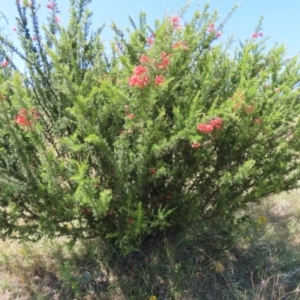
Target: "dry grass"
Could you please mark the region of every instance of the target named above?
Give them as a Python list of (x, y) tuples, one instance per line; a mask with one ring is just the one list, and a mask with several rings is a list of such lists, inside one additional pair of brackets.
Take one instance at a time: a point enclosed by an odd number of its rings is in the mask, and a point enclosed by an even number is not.
[(144, 251), (136, 252), (127, 257), (120, 257), (111, 249), (106, 248), (98, 241), (79, 243), (72, 249), (67, 247), (67, 241), (63, 239), (52, 242), (44, 240), (34, 244), (17, 242), (9, 240), (0, 242), (0, 300), (31, 299), (112, 299), (116, 300), (131, 299), (148, 299), (152, 294), (157, 300), (176, 299), (188, 300), (197, 299), (224, 299), (259, 300), (300, 299), (300, 191), (294, 191), (265, 200), (259, 205), (254, 205), (250, 208), (253, 221), (235, 234), (233, 242), (228, 243), (227, 237), (211, 232), (204, 235), (191, 228), (187, 231), (168, 238), (162, 238), (155, 246), (149, 241)]

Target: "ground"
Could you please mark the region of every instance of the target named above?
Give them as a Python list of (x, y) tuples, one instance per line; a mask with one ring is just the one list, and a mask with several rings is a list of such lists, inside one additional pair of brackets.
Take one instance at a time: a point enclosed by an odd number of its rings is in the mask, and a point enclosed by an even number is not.
[(227, 237), (213, 232), (199, 233), (195, 227), (168, 238), (162, 236), (156, 245), (150, 243), (141, 251), (137, 251), (126, 257), (120, 256), (97, 241), (76, 244), (74, 248), (68, 247), (66, 239), (61, 238), (54, 241), (44, 240), (34, 244), (9, 240), (0, 242), (0, 300), (64, 299), (112, 299), (116, 300), (131, 299), (148, 299), (155, 300), (180, 299), (184, 300), (201, 299), (232, 299), (251, 300), (300, 299), (300, 198), (300, 191), (296, 190), (289, 193), (285, 193), (262, 200), (260, 204), (249, 207), (251, 214), (251, 221), (234, 234), (229, 245)]

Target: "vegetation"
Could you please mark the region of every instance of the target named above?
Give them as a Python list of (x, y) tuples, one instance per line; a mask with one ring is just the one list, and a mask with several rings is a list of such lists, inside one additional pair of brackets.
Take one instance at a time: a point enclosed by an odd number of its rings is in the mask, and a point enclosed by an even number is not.
[[(195, 12), (191, 20), (184, 20), (185, 6), (178, 14), (155, 21), (153, 26), (147, 25), (145, 13), (141, 13), (138, 26), (131, 18), (132, 29), (125, 32), (112, 23), (111, 27), (115, 34), (109, 56), (101, 39), (102, 28), (95, 30), (91, 27), (91, 13), (88, 9), (89, 0), (70, 0), (70, 20), (66, 28), (60, 23), (58, 2), (48, 0), (48, 24), (41, 29), (37, 17), (37, 1), (15, 1), (19, 16), (15, 30), (20, 39), (21, 49), (16, 48), (5, 36), (0, 35), (0, 171), (0, 237), (24, 241), (14, 262), (3, 252), (0, 264), (13, 271), (21, 264), (21, 279), (29, 296), (71, 298), (92, 291), (105, 297), (136, 299), (153, 296), (151, 300), (164, 298), (181, 299), (207, 298), (212, 299), (251, 299), (258, 294), (261, 300), (271, 291), (273, 299), (291, 299), (298, 294), (297, 273), (283, 258), (287, 250), (297, 263), (300, 259), (289, 246), (281, 250), (270, 231), (277, 223), (266, 227), (269, 219), (264, 213), (253, 221), (249, 208), (269, 196), (298, 188), (300, 172), (298, 166), (300, 152), (299, 125), (299, 62), (296, 57), (285, 59), (285, 47), (279, 44), (266, 51), (260, 23), (249, 38), (234, 49), (232, 37), (221, 44), (220, 40), (227, 19), (220, 22), (216, 12), (211, 14), (208, 6)], [(64, 247), (55, 241), (81, 247), (68, 251), (69, 260), (65, 260)], [(27, 71), (18, 70), (14, 60), (17, 55), (23, 60)], [(4, 280), (1, 287), (3, 291), (9, 290), (13, 298), (20, 292), (11, 290), (11, 285)], [(270, 234), (275, 241), (266, 247), (253, 239), (267, 240)], [(25, 242), (41, 240), (32, 253)], [(54, 240), (49, 248), (50, 253), (43, 249), (48, 237)], [(37, 287), (49, 290), (38, 296)], [(225, 284), (229, 289), (221, 291), (220, 286)], [(247, 267), (242, 273), (238, 263)]]
[[(297, 162), (299, 158), (299, 91), (296, 87), (299, 82), (299, 64), (296, 58), (285, 60), (284, 46), (276, 46), (265, 52), (259, 25), (251, 38), (232, 53), (231, 40), (224, 44), (216, 43), (226, 22), (216, 25), (217, 14), (209, 14), (207, 5), (202, 11), (196, 11), (191, 21), (183, 22), (183, 13), (156, 21), (154, 27), (147, 26), (145, 13), (141, 13), (138, 27), (131, 19), (133, 30), (126, 35), (113, 22), (112, 27), (116, 34), (111, 57), (107, 57), (101, 39), (101, 29), (92, 30), (90, 21), (91, 13), (87, 7), (89, 0), (71, 0), (69, 25), (65, 28), (60, 23), (57, 1), (49, 1), (47, 7), (49, 11), (48, 25), (40, 32), (35, 1), (16, 2), (19, 18), (16, 30), (20, 38), (22, 49), (17, 49), (4, 36), (0, 37), (2, 43), (1, 98), (1, 170), (0, 225), (2, 237), (19, 237), (36, 240), (42, 237), (70, 236), (74, 240), (100, 237), (126, 254), (138, 248), (142, 241), (165, 230), (177, 230), (193, 224), (202, 227), (221, 225), (228, 233), (239, 221), (236, 213), (250, 202), (255, 202), (265, 196), (298, 187), (299, 171)], [(26, 65), (27, 71), (23, 74), (9, 57), (10, 52), (20, 56)]]
[[(296, 300), (300, 297), (299, 274), (300, 256), (299, 252), (300, 214), (299, 191), (294, 191), (289, 194), (285, 193), (273, 198), (262, 200), (261, 204), (251, 207), (252, 214), (251, 221), (235, 233), (233, 242), (229, 245), (226, 241), (226, 235), (212, 232), (204, 234), (196, 228), (191, 228), (179, 234), (163, 238), (154, 245), (148, 244), (148, 248), (125, 257), (119, 256), (109, 248), (97, 241), (79, 242), (70, 250), (66, 245), (67, 240), (61, 238), (51, 241), (44, 239), (38, 242), (17, 243), (10, 241), (1, 242), (0, 265), (0, 298), (4, 300), (61, 299), (71, 300), (76, 299), (92, 299), (131, 300), (142, 299), (150, 300), (174, 299), (179, 300), (206, 299), (219, 300), (223, 299), (238, 300)], [(96, 277), (93, 281), (92, 276)]]

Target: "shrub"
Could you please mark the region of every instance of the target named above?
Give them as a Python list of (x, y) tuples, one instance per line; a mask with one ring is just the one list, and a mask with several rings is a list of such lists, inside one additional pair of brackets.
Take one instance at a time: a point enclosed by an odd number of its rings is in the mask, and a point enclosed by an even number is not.
[[(65, 235), (74, 239), (103, 238), (125, 253), (137, 248), (144, 239), (167, 228), (176, 229), (195, 224), (202, 228), (209, 225), (228, 228), (237, 221), (237, 211), (247, 208), (247, 203), (257, 201), (262, 197), (297, 187), (299, 178), (298, 162), (299, 158), (299, 63), (296, 57), (286, 60), (284, 46), (277, 45), (265, 51), (265, 42), (259, 25), (251, 37), (234, 49), (232, 38), (225, 42), (219, 41), (226, 20), (218, 25), (217, 13), (210, 14), (208, 6), (195, 13), (190, 21), (183, 21), (184, 8), (177, 16), (167, 16), (162, 20), (156, 20), (154, 27), (147, 26), (145, 13), (141, 13), (138, 27), (131, 18), (133, 29), (126, 34), (113, 23), (112, 28), (115, 34), (110, 55), (106, 54), (101, 37), (102, 28), (92, 31), (90, 21), (91, 13), (87, 8), (89, 0), (71, 0), (70, 19), (67, 27), (60, 25), (58, 5), (55, 0), (48, 2), (49, 17), (48, 24), (41, 33), (37, 18), (37, 6), (34, 0), (21, 5), (17, 0), (19, 17), (17, 29), (22, 49), (18, 49), (4, 37), (0, 37), (2, 45), (1, 52), (7, 56), (7, 65), (2, 65), (0, 92), (1, 96), (0, 163), (1, 172), (0, 187), (0, 225), (2, 237), (38, 239), (45, 235), (52, 237)], [(26, 72), (19, 71), (13, 59), (9, 60), (9, 51), (22, 58), (26, 66)], [(28, 11), (32, 22), (29, 27)]]

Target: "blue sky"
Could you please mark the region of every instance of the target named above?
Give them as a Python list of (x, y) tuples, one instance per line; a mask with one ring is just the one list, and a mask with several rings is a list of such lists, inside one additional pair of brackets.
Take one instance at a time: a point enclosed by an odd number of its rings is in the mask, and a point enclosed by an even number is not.
[[(300, 1), (296, 0), (245, 0), (242, 1), (225, 28), (223, 36), (235, 34), (241, 40), (251, 36), (260, 17), (264, 15), (263, 32), (265, 36), (270, 36), (270, 44), (277, 42), (285, 44), (291, 56), (300, 52)], [(138, 20), (138, 15), (141, 10), (146, 10), (150, 24), (156, 17), (161, 18), (166, 12), (173, 14), (188, 1), (182, 0), (116, 0), (112, 1), (106, 0), (93, 0), (90, 9), (94, 12), (93, 23), (95, 27), (100, 26), (103, 22), (110, 23), (110, 20), (114, 20), (122, 29), (129, 25), (128, 14), (132, 16), (134, 20)], [(11, 30), (15, 25), (15, 18), (17, 14), (14, 0), (0, 0), (0, 10), (8, 17), (9, 23), (6, 31), (13, 40), (17, 34)], [(211, 0), (209, 1), (200, 1), (200, 8), (203, 8), (204, 3), (208, 2), (212, 10), (217, 9), (221, 17), (225, 17), (235, 3), (240, 3), (236, 0)], [(69, 0), (57, 0), (61, 8), (61, 18), (63, 24), (67, 24)], [(48, 0), (36, 0), (41, 4), (40, 17), (43, 24), (47, 13), (46, 5)], [(188, 20), (197, 6), (198, 1), (193, 1), (185, 17)], [(103, 38), (107, 40), (111, 39), (109, 31), (105, 31)]]

